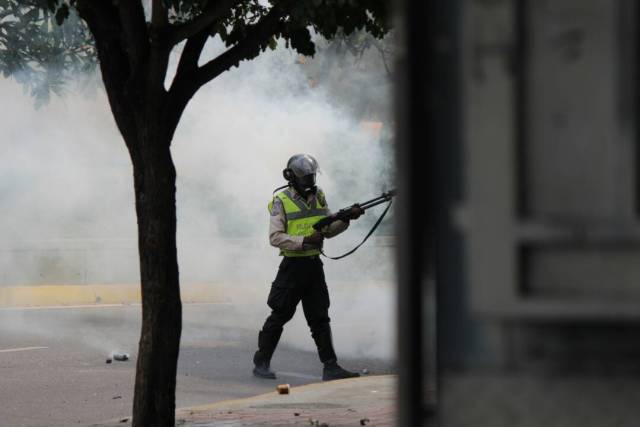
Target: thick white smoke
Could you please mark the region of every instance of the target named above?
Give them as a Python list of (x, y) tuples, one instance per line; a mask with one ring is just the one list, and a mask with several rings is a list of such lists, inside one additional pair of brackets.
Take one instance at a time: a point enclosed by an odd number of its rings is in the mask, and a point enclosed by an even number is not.
[[(215, 283), (224, 287), (224, 298), (232, 301), (246, 312), (246, 322), (240, 327), (258, 330), (267, 314), (266, 298), (279, 261), (276, 249), (267, 245), (268, 214), (266, 208), (274, 188), (283, 184), (281, 172), (290, 155), (302, 152), (316, 156), (323, 172), (318, 179), (333, 210), (374, 196), (392, 187), (391, 149), (363, 129), (360, 123), (334, 101), (322, 84), (312, 88), (295, 54), (281, 47), (229, 71), (200, 90), (186, 110), (174, 139), (172, 150), (178, 174), (178, 239), (181, 282), (186, 283)], [(0, 231), (3, 237), (0, 258), (1, 284), (8, 285), (39, 283), (125, 283), (137, 280), (136, 227), (131, 166), (126, 149), (115, 126), (104, 93), (68, 95), (34, 111), (33, 102), (13, 81), (1, 80), (0, 85), (5, 107), (0, 123), (4, 132), (0, 160)], [(393, 251), (379, 238), (348, 259), (324, 262), (332, 300), (331, 313), (338, 350), (343, 354), (391, 357), (393, 345)], [(326, 251), (336, 253), (358, 243), (381, 210), (381, 206), (327, 245)], [(313, 349), (301, 312), (286, 330), (283, 340), (290, 345)], [(55, 250), (63, 254), (43, 266), (32, 251)]]

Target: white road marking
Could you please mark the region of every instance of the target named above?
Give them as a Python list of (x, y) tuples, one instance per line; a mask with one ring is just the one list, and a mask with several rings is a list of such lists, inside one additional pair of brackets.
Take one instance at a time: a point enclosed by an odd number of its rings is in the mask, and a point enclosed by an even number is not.
[(0, 349), (0, 353), (6, 353), (17, 352), (35, 350), (44, 349), (48, 349), (48, 347), (37, 346), (35, 347), (26, 347), (20, 348), (4, 349)]
[(276, 371), (277, 375), (280, 375), (294, 377), (305, 379), (317, 380), (321, 380), (321, 377), (306, 374), (291, 372)]

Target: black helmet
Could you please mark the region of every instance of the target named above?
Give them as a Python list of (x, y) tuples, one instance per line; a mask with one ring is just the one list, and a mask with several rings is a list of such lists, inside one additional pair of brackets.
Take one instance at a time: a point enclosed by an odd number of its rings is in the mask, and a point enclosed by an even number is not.
[(305, 196), (310, 194), (314, 194), (317, 190), (316, 183), (316, 174), (318, 170), (318, 163), (315, 158), (307, 154), (296, 154), (289, 159), (286, 169), (283, 170), (283, 176), (296, 190), (300, 194)]

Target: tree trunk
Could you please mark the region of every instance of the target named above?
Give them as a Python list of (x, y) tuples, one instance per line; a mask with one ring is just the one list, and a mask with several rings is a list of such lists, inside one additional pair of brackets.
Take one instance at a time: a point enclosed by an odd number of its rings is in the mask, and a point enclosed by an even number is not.
[(153, 21), (151, 26), (146, 22), (143, 2), (133, 1), (77, 0), (76, 5), (81, 18), (86, 21), (95, 40), (102, 77), (116, 123), (127, 145), (133, 164), (138, 233), (142, 302), (142, 323), (137, 362), (132, 426), (137, 427), (175, 426), (175, 391), (182, 318), (176, 243), (176, 173), (170, 151), (170, 143), (182, 112), (193, 92), (183, 96), (176, 95), (181, 103), (168, 100), (164, 82), (172, 45), (161, 42), (158, 29), (166, 26), (166, 14), (160, 1), (153, 2)]
[(132, 423), (134, 427), (175, 426), (175, 396), (176, 374), (181, 332), (182, 310), (180, 296), (176, 241), (176, 221), (175, 186), (176, 174), (170, 151), (168, 137), (163, 134), (161, 122), (154, 120), (146, 120), (142, 130), (138, 134), (138, 150), (132, 153), (137, 216), (142, 298), (142, 326), (138, 353)]

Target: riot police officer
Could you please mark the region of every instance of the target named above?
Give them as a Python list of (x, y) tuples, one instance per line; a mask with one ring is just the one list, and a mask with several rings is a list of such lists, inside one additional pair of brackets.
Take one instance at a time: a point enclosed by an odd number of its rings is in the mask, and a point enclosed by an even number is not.
[[(272, 284), (267, 303), (272, 311), (266, 320), (258, 338), (258, 349), (254, 356), (254, 375), (263, 378), (275, 378), (275, 374), (270, 368), (270, 362), (283, 330), (283, 326), (293, 317), (299, 302), (301, 302), (306, 320), (317, 348), (320, 360), (324, 364), (322, 380), (332, 380), (359, 376), (359, 373), (350, 372), (339, 366), (333, 344), (328, 310), (330, 303), (323, 268), (323, 264), (319, 257), (324, 238), (330, 238), (344, 231), (349, 226), (349, 221), (336, 221), (319, 232), (313, 230), (313, 225), (322, 218), (331, 215), (324, 194), (316, 185), (317, 162), (311, 155), (299, 154), (290, 158), (282, 174), (288, 183), (286, 189), (276, 194), (268, 207), (270, 214), (269, 236), (271, 245), (279, 248), (282, 259), (275, 279)], [(356, 219), (364, 212), (361, 208), (353, 207), (348, 219)]]

